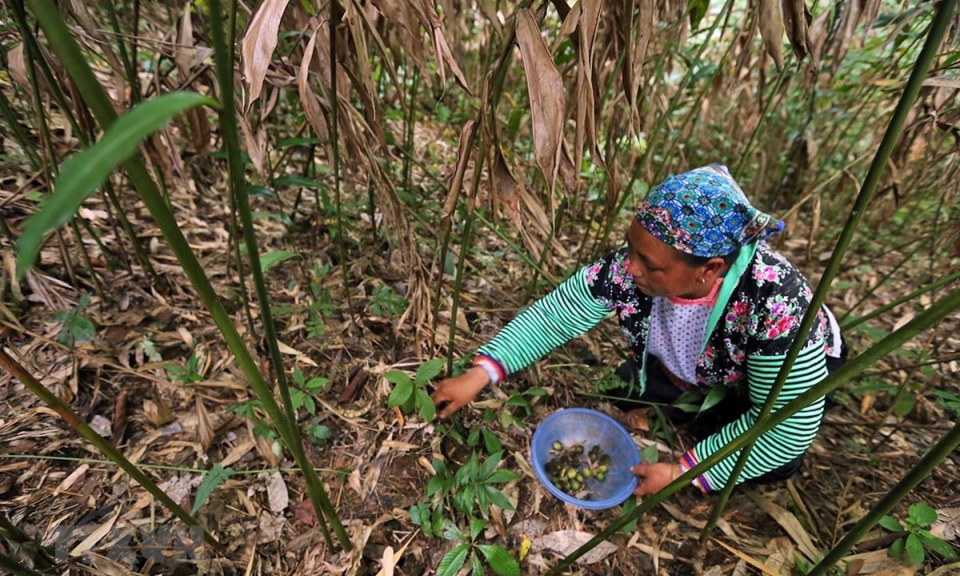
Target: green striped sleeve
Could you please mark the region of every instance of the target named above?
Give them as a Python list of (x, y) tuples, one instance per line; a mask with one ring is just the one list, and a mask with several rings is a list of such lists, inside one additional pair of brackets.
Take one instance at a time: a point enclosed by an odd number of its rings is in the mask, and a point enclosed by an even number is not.
[[(757, 477), (786, 464), (805, 452), (813, 441), (818, 431), (824, 408), (824, 400), (822, 397), (762, 436), (757, 440), (738, 482)], [(747, 358), (747, 375), (752, 408), (741, 417), (699, 443), (692, 449), (696, 461), (701, 461), (751, 427), (756, 422), (785, 356), (752, 355)], [(825, 348), (820, 341), (801, 351), (773, 408), (775, 412), (827, 377)], [(701, 487), (709, 491), (723, 489), (740, 454), (738, 450), (698, 478)]]
[(588, 267), (584, 267), (544, 297), (540, 299), (521, 313), (509, 323), (488, 343), (480, 348), (478, 352), (499, 361), (508, 374), (522, 369), (557, 347), (582, 334), (600, 322), (611, 311), (591, 295), (586, 280)]

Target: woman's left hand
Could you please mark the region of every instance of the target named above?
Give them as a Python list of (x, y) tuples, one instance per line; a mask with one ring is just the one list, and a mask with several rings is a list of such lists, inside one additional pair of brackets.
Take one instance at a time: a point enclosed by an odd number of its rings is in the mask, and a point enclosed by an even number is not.
[(679, 463), (642, 463), (631, 468), (631, 472), (639, 477), (639, 483), (634, 493), (637, 496), (643, 496), (655, 494), (682, 474)]

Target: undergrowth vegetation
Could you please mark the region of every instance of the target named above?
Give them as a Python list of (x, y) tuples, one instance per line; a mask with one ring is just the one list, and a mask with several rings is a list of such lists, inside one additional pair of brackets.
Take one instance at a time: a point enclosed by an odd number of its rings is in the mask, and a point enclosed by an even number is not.
[[(651, 187), (672, 173), (711, 163), (727, 164), (754, 203), (786, 219), (788, 229), (774, 244), (797, 260), (841, 320), (856, 358), (845, 371), (761, 422), (725, 454), (752, 442), (763, 430), (827, 392), (853, 412), (881, 423), (960, 421), (956, 308), (960, 307), (960, 29), (955, 2), (725, 0), (492, 2), (359, 0), (339, 1), (103, 0), (97, 3), (6, 0), (0, 22), (0, 134), (3, 279), (0, 314), (5, 340), (0, 365), (212, 547), (213, 556), (252, 566), (255, 557), (227, 512), (256, 509), (239, 476), (287, 477), (307, 506), (289, 505), (267, 487), (270, 512), (320, 529), (328, 569), (359, 570), (373, 529), (386, 525), (402, 536), (378, 552), (384, 571), (519, 575), (523, 566), (558, 573), (603, 540), (637, 533), (637, 519), (726, 454), (700, 464), (654, 498), (627, 502), (599, 523), (597, 537), (563, 550), (564, 562), (531, 562), (528, 536), (508, 533), (511, 519), (529, 512), (535, 482), (526, 458), (530, 431), (547, 411), (565, 405), (604, 402), (619, 378), (607, 366), (624, 354), (614, 329), (569, 344), (456, 419), (439, 422), (429, 390), (439, 378), (463, 372), (473, 349), (520, 309), (620, 241), (634, 206)], [(960, 444), (960, 427), (927, 441), (870, 512), (848, 520), (792, 567), (817, 576), (832, 568), (874, 524), (896, 534), (889, 553), (919, 565), (956, 560), (954, 548), (929, 531), (937, 513), (921, 501), (887, 515)], [(197, 477), (179, 500), (133, 447), (183, 421), (191, 416), (190, 457), (175, 457)], [(29, 506), (0, 505), (1, 568), (49, 572), (65, 565), (47, 553), (15, 553), (23, 539), (6, 517), (26, 521)], [(884, 441), (877, 426), (867, 439), (846, 437), (846, 450), (870, 463)], [(655, 419), (643, 459), (656, 462), (660, 442), (679, 446), (676, 431)], [(87, 424), (103, 393), (115, 404), (111, 435)], [(703, 411), (724, 399), (721, 388), (677, 401), (683, 411)], [(442, 552), (400, 564), (404, 551), (421, 534)], [(260, 561), (266, 574), (308, 569), (301, 564)], [(727, 493), (703, 527), (706, 541), (725, 508)], [(87, 449), (37, 451), (48, 457), (90, 456)], [(395, 480), (396, 496), (379, 495), (377, 484)]]

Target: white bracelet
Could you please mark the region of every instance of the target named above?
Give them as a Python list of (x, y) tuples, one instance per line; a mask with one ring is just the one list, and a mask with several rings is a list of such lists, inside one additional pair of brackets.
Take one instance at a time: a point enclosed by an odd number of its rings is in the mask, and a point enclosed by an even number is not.
[(488, 360), (481, 359), (476, 362), (476, 365), (482, 367), (486, 371), (490, 378), (490, 383), (493, 385), (497, 384), (500, 379), (500, 375), (498, 370)]

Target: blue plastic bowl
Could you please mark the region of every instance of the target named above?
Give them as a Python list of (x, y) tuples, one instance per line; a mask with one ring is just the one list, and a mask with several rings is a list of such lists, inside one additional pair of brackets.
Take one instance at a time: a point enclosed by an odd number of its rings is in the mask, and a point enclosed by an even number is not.
[[(628, 498), (636, 488), (638, 479), (629, 469), (641, 462), (638, 449), (626, 429), (612, 418), (598, 411), (582, 408), (570, 408), (560, 410), (544, 419), (533, 435), (531, 443), (531, 458), (534, 470), (538, 478), (551, 494), (563, 501), (585, 509), (605, 509), (618, 505)], [(581, 443), (587, 452), (595, 445), (599, 445), (602, 451), (610, 456), (609, 468), (604, 482), (600, 483), (593, 479), (586, 479), (592, 496), (592, 500), (581, 500), (565, 493), (550, 483), (544, 466), (553, 456), (550, 452), (555, 441), (560, 441), (565, 447)]]

